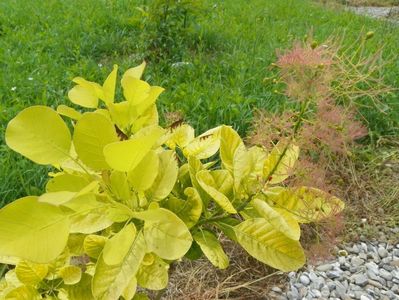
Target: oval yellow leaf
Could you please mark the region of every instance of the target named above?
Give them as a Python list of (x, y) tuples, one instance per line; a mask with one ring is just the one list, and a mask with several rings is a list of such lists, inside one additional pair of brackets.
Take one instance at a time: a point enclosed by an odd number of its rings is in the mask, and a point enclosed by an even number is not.
[(150, 188), (154, 182), (158, 174), (159, 168), (159, 164), (160, 164), (158, 155), (155, 151), (151, 150), (133, 170), (129, 171), (128, 175), (128, 179), (131, 186), (137, 191), (144, 191)]
[(71, 136), (68, 128), (60, 116), (51, 108), (44, 106), (33, 106), (23, 110), (13, 119), (8, 124), (5, 135), (5, 139), (8, 146), (15, 151), (23, 155), (38, 164), (57, 164), (68, 158), (71, 145)]
[(77, 192), (81, 190), (89, 184), (89, 182), (86, 178), (82, 176), (65, 173), (56, 176), (49, 180), (46, 185), (46, 191), (49, 192), (60, 192), (62, 191)]
[(211, 171), (206, 170), (202, 170), (197, 173), (196, 178), (199, 184), (204, 191), (222, 208), (227, 212), (233, 214), (237, 212), (236, 210), (228, 198), (221, 192), (217, 189), (216, 183), (213, 177), (210, 172)]
[(65, 105), (59, 105), (57, 108), (57, 113), (61, 115), (65, 116), (74, 120), (79, 120), (82, 115), (81, 113), (70, 107)]
[(87, 235), (84, 240), (83, 247), (86, 254), (91, 257), (97, 259), (101, 253), (104, 247), (107, 240), (107, 238), (103, 236), (99, 235)]
[(23, 283), (27, 285), (31, 285), (34, 286), (41, 282), (46, 276), (48, 272), (48, 265), (46, 264), (38, 264), (27, 261), (20, 261), (16, 267), (15, 270), (17, 278)]
[(279, 209), (284, 210), (291, 214), (298, 222), (303, 223), (316, 222), (340, 213), (344, 209), (345, 205), (343, 201), (319, 189), (303, 186), (303, 187), (287, 189), (280, 191), (279, 193), (269, 194), (267, 200), (274, 206)]
[(304, 252), (299, 242), (290, 239), (280, 232), (274, 229), (273, 226), (269, 222), (262, 218), (256, 218), (254, 219), (249, 219), (234, 227), (235, 234), (238, 242), (250, 255), (262, 262), (272, 267), (285, 272), (296, 270), (303, 266), (305, 262), (305, 257)]
[(299, 147), (291, 143), (287, 145), (280, 143), (278, 143), (272, 150), (270, 154), (266, 158), (265, 163), (264, 161), (263, 175), (267, 181), (271, 184), (276, 184), (282, 182), (292, 174), (292, 171), (299, 156)]
[(151, 201), (159, 201), (165, 198), (169, 195), (173, 188), (176, 182), (178, 174), (178, 165), (173, 151), (163, 151), (159, 156), (159, 161), (158, 174), (149, 190), (146, 193), (147, 198)]
[(138, 271), (137, 275), (137, 282), (141, 287), (146, 288), (152, 290), (161, 290), (167, 287), (168, 281), (168, 275), (169, 265), (160, 258), (154, 254), (154, 261), (150, 264), (142, 264)]
[(295, 240), (299, 240), (300, 236), (300, 228), (298, 222), (294, 218), (289, 215), (283, 214), (269, 206), (266, 202), (256, 198), (252, 202), (252, 204), (255, 208), (261, 217), (265, 218), (276, 230), (281, 232), (291, 239)]
[(73, 285), (77, 283), (81, 280), (82, 274), (82, 269), (76, 266), (64, 266), (66, 267), (62, 267), (58, 272), (59, 276), (63, 279), (65, 285)]
[(103, 256), (104, 262), (108, 265), (116, 265), (120, 263), (124, 258), (127, 254), (135, 238), (136, 234), (136, 229), (134, 224), (130, 223), (122, 229), (106, 242), (103, 251)]
[(147, 134), (143, 134), (137, 133), (132, 139), (119, 142), (111, 143), (104, 147), (104, 152), (105, 158), (108, 164), (114, 169), (118, 171), (127, 172), (135, 168), (148, 153), (159, 138), (160, 138), (164, 131), (159, 127), (154, 127), (149, 131), (144, 128)]
[(190, 232), (184, 222), (169, 210), (162, 208), (156, 208), (147, 211), (134, 213), (134, 217), (138, 219), (144, 220), (144, 235), (147, 245), (149, 251), (153, 252), (163, 259), (173, 260), (181, 258), (189, 249), (191, 247), (192, 239)]
[(109, 169), (109, 166), (106, 162), (103, 151), (104, 147), (107, 145), (118, 141), (117, 133), (111, 121), (99, 113), (85, 113), (76, 124), (73, 137), (74, 146), (80, 160), (88, 166), (96, 170)]
[(15, 288), (8, 292), (5, 296), (4, 300), (37, 300), (42, 299), (42, 298), (35, 288), (28, 286), (23, 285)]
[(229, 265), (229, 260), (222, 247), (219, 241), (214, 234), (209, 231), (205, 230), (201, 230), (196, 233), (193, 237), (196, 242), (200, 247), (202, 251), (212, 264), (216, 267), (220, 269), (226, 269)]
[(0, 210), (0, 256), (12, 256), (38, 263), (47, 263), (56, 258), (64, 249), (67, 243), (69, 232), (69, 217), (58, 207), (45, 203), (38, 202), (38, 197), (31, 196), (19, 199), (9, 204)]
[(199, 194), (198, 194), (197, 190), (192, 187), (185, 188), (184, 194), (188, 198), (184, 200), (172, 196), (168, 198), (165, 204), (167, 208), (176, 214), (179, 218), (183, 220), (188, 227), (189, 228), (193, 227), (198, 221), (201, 215), (202, 211), (202, 201)]

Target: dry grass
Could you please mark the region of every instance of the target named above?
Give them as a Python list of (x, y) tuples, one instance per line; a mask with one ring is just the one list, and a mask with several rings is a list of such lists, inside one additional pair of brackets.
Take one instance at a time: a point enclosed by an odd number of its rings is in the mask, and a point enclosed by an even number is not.
[(227, 239), (223, 239), (222, 243), (225, 250), (230, 259), (230, 266), (225, 270), (219, 270), (212, 266), (206, 258), (202, 258), (196, 261), (192, 261), (185, 259), (171, 268), (170, 283), (164, 299), (174, 300), (178, 299), (191, 300), (200, 300), (223, 299), (235, 300), (254, 299), (272, 299), (269, 295), (270, 289), (274, 286), (284, 286), (285, 280), (283, 273), (270, 268), (249, 256), (243, 249)]
[(358, 152), (354, 158), (348, 161), (346, 169), (341, 168), (340, 173), (343, 182), (342, 186), (344, 195), (348, 203), (346, 213), (346, 222), (348, 228), (359, 225), (359, 219), (366, 218), (369, 224), (378, 223), (383, 223), (389, 226), (399, 226), (399, 140), (386, 140), (384, 146), (374, 149), (370, 147)]

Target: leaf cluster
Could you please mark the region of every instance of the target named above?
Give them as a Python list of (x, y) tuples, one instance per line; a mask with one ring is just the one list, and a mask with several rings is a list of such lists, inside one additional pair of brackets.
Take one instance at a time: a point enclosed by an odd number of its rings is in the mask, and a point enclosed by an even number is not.
[(116, 65), (102, 85), (78, 77), (73, 79), (76, 84), (68, 93), (71, 102), (80, 106), (80, 111), (65, 105), (58, 106), (56, 110), (43, 106), (33, 106), (25, 109), (9, 122), (5, 138), (8, 146), (38, 164), (54, 166), (55, 171), (50, 173), (45, 193), (40, 196), (28, 196), (17, 200), (0, 210), (0, 262), (12, 266), (0, 282), (0, 296), (5, 299), (136, 299), (145, 296), (136, 293), (137, 286), (151, 290), (164, 290), (168, 282), (168, 270), (171, 263), (184, 257), (194, 259), (204, 255), (216, 268), (228, 268), (229, 260), (218, 238), (220, 232), (240, 244), (249, 254), (266, 264), (283, 271), (297, 270), (305, 263), (305, 255), (300, 243), (300, 223), (316, 222), (343, 209), (343, 203), (338, 199), (320, 190), (309, 187), (288, 188), (281, 185), (290, 175), (300, 151), (293, 141), (278, 144), (269, 152), (258, 146), (247, 148), (238, 134), (231, 127), (223, 125), (196, 136), (193, 128), (187, 124), (177, 123), (166, 129), (159, 126), (156, 100), (163, 91), (162, 87), (152, 86), (140, 79), (145, 67), (144, 63), (126, 71), (121, 80), (125, 100), (116, 103), (114, 96), (118, 69)]

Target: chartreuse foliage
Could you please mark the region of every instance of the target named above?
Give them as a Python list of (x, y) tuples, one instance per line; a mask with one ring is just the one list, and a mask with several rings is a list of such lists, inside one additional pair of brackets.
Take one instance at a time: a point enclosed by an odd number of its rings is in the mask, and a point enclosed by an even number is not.
[(229, 260), (218, 238), (221, 233), (239, 243), (250, 255), (277, 269), (288, 271), (300, 268), (306, 260), (300, 242), (300, 223), (315, 222), (339, 212), (344, 206), (340, 200), (321, 191), (309, 187), (289, 188), (277, 185), (289, 177), (300, 152), (292, 141), (278, 144), (270, 153), (259, 147), (247, 148), (240, 137), (230, 126), (219, 126), (196, 137), (193, 128), (186, 124), (164, 129), (159, 126), (155, 102), (163, 89), (140, 80), (145, 67), (145, 63), (126, 71), (122, 78), (124, 101), (116, 102), (114, 97), (117, 74), (116, 65), (102, 86), (79, 77), (73, 80), (77, 84), (69, 93), (69, 97), (74, 104), (91, 110), (79, 110), (63, 105), (54, 110), (48, 107), (36, 106), (26, 108), (10, 121), (6, 131), (6, 142), (12, 149), (39, 164), (53, 166), (55, 171), (50, 173), (45, 195), (23, 197), (0, 210), (0, 263), (13, 265), (0, 282), (1, 299), (134, 299), (137, 286), (152, 290), (162, 290), (167, 286), (169, 264), (185, 256), (193, 258), (205, 255), (213, 265), (221, 269), (228, 268)]

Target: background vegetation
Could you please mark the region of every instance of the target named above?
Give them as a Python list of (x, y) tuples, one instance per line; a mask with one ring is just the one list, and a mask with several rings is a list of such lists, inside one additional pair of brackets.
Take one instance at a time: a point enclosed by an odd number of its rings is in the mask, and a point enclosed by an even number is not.
[[(263, 83), (263, 78), (268, 76), (267, 68), (276, 58), (276, 49), (290, 47), (295, 39), (301, 39), (313, 29), (315, 39), (321, 41), (334, 33), (345, 33), (344, 43), (349, 45), (355, 41), (361, 31), (375, 30), (375, 36), (368, 44), (368, 51), (374, 51), (384, 42), (384, 57), (389, 61), (384, 70), (387, 84), (399, 86), (399, 62), (395, 56), (399, 47), (399, 29), (396, 24), (371, 19), (340, 10), (328, 10), (319, 4), (304, 0), (271, 1), (253, 0), (249, 6), (245, 0), (217, 1), (188, 1), (182, 6), (165, 8), (161, 1), (106, 0), (54, 1), (5, 0), (0, 3), (0, 121), (0, 206), (24, 194), (37, 194), (43, 185), (41, 171), (28, 161), (13, 153), (5, 146), (3, 138), (6, 124), (20, 110), (30, 105), (38, 104), (55, 106), (67, 102), (67, 90), (72, 86), (71, 79), (78, 74), (95, 81), (101, 81), (116, 62), (123, 69), (138, 64), (145, 58), (149, 63), (145, 76), (150, 83), (165, 87), (167, 91), (161, 97), (160, 102), (162, 111), (180, 111), (186, 120), (201, 131), (222, 123), (232, 125), (243, 135), (249, 130), (255, 107), (273, 111), (282, 111), (291, 105), (282, 94), (276, 93), (274, 85)], [(396, 135), (399, 131), (399, 95), (394, 93), (384, 98), (386, 106), (385, 113), (370, 108), (363, 111), (371, 131), (375, 137)]]

